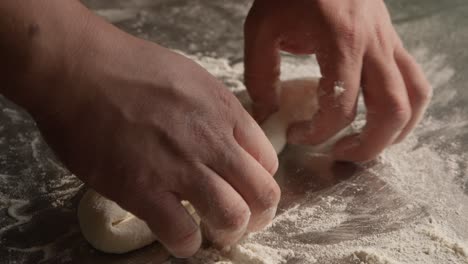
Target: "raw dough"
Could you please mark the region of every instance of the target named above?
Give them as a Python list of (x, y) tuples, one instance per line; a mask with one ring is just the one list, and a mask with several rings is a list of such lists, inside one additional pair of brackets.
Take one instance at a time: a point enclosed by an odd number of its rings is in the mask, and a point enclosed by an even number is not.
[(140, 248), (149, 244), (156, 240), (156, 238), (144, 221), (143, 221), (124, 210), (114, 202), (107, 199), (93, 190), (88, 190), (81, 200), (78, 209), (78, 217), (82, 233), (88, 242), (95, 248), (104, 252), (113, 253), (125, 253)]
[(311, 120), (313, 116), (318, 110), (317, 90), (319, 79), (315, 78), (311, 79), (295, 79), (282, 82), (281, 84), (279, 108), (278, 112), (271, 115), (261, 126), (265, 134), (272, 144), (277, 154), (278, 154), (283, 150), (287, 143), (287, 131), (290, 124), (300, 121)]
[[(104, 252), (111, 253), (124, 253), (138, 249), (150, 244), (157, 240), (146, 223), (130, 213), (126, 211), (114, 202), (102, 196), (90, 188), (84, 195), (81, 200), (78, 209), (78, 215), (80, 227), (83, 235), (90, 244), (95, 248)], [(186, 201), (181, 202), (198, 224), (200, 220), (193, 207)]]
[[(107, 199), (93, 190), (88, 190), (81, 200), (78, 209), (78, 216), (81, 229), (84, 236), (93, 247), (104, 252), (113, 253), (125, 253), (145, 246), (155, 241), (156, 237), (151, 231), (145, 222), (124, 210), (114, 202)], [(277, 153), (280, 153), (284, 148), (286, 144), (286, 138), (288, 126), (292, 123), (298, 121), (311, 119), (313, 115), (318, 109), (316, 94), (318, 79), (297, 79), (283, 82), (280, 94), (280, 108), (278, 112), (274, 114), (265, 121), (261, 127), (272, 143)], [(187, 202), (182, 202), (198, 223), (199, 219), (191, 205)]]

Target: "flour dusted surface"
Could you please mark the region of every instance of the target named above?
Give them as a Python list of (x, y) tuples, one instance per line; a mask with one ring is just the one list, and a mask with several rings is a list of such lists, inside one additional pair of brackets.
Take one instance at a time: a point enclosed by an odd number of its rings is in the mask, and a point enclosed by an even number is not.
[[(448, 154), (447, 148), (457, 148), (457, 142), (446, 143), (440, 138), (432, 144), (427, 143), (432, 132), (447, 128), (447, 123), (431, 118), (426, 118), (415, 133), (404, 142), (389, 149), (376, 161), (343, 170), (354, 171), (342, 179), (329, 157), (304, 148), (288, 148), (281, 157), (283, 170), (278, 171), (277, 179), (283, 191), (283, 198), (276, 218), (265, 230), (248, 236), (229, 251), (220, 251), (210, 248), (203, 249), (194, 257), (188, 260), (171, 260), (167, 263), (212, 263), (225, 264), (229, 263), (250, 264), (304, 263), (369, 264), (426, 264), (453, 263), (468, 264), (468, 199), (460, 181), (467, 181), (466, 153)], [(223, 81), (235, 92), (245, 89), (242, 83), (242, 64), (230, 65), (227, 60), (202, 57), (193, 57), (205, 68)], [(319, 76), (318, 67), (313, 60), (284, 57), (282, 69), (282, 79), (286, 79)], [(444, 80), (453, 75), (453, 69), (445, 68), (438, 72), (431, 72), (430, 80), (436, 89), (444, 85)], [(436, 68), (441, 56), (437, 55), (437, 59), (424, 57), (420, 58), (426, 71)], [(361, 99), (359, 106), (358, 127), (363, 125), (363, 103)], [(452, 116), (457, 122), (449, 122), (455, 126), (460, 126), (463, 118)], [(414, 53), (427, 56), (423, 49)]]

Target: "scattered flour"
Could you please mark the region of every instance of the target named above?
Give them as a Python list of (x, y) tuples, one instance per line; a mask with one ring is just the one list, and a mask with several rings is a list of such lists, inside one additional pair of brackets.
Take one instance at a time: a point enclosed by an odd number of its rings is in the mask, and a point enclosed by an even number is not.
[(41, 142), (39, 137), (35, 137), (31, 142), (30, 144), (31, 146), (32, 154), (34, 158), (37, 162), (40, 162), (39, 151), (38, 146), (40, 143)]
[[(241, 245), (236, 245), (231, 251), (229, 255), (233, 262), (240, 263), (265, 264), (274, 264), (285, 263), (289, 258), (294, 257), (294, 253), (292, 250), (282, 249), (275, 249), (256, 243), (244, 243)], [(311, 259), (315, 262), (313, 258)]]
[(8, 208), (8, 215), (13, 218), (17, 220), (18, 224), (20, 224), (25, 223), (31, 220), (31, 216), (20, 213), (20, 211), (28, 205), (29, 205), (29, 200), (12, 199), (10, 200), (11, 204)]
[[(263, 231), (249, 235), (240, 243), (227, 252), (221, 252), (211, 248), (203, 249), (193, 258), (186, 260), (171, 260), (166, 263), (251, 264), (309, 263), (352, 264), (438, 264), (445, 263), (468, 264), (468, 198), (458, 179), (462, 176), (466, 182), (466, 156), (453, 154), (449, 151), (442, 151), (437, 147), (449, 145), (455, 148), (459, 146), (448, 138), (427, 138), (432, 132), (447, 128), (447, 121), (439, 121), (429, 117), (425, 119), (416, 132), (404, 142), (389, 149), (376, 161), (360, 166), (358, 171), (351, 178), (318, 191), (310, 190), (292, 197), (294, 201), (281, 207), (274, 221)], [(245, 89), (242, 83), (242, 64), (230, 65), (227, 60), (202, 57), (191, 57), (222, 81), (235, 92)], [(312, 75), (319, 76), (318, 66), (312, 58), (298, 58), (284, 57), (282, 68), (282, 79), (306, 77)], [(437, 63), (443, 63), (443, 56), (436, 56), (422, 65), (426, 72), (433, 72), (432, 81), (437, 89), (453, 76), (453, 69), (437, 67)], [(453, 115), (451, 124), (462, 126), (463, 118)], [(361, 114), (357, 127), (364, 125)], [(337, 94), (344, 92), (338, 84)], [(312, 153), (304, 153), (313, 157), (317, 157)], [(362, 110), (362, 99), (358, 107)], [(298, 168), (296, 172), (300, 173), (303, 169)]]
[(334, 85), (334, 95), (335, 97), (339, 97), (341, 95), (345, 92), (344, 83), (345, 82), (340, 81), (336, 81)]
[(17, 111), (13, 109), (9, 108), (5, 108), (2, 110), (4, 114), (5, 114), (10, 118), (13, 123), (18, 123), (23, 120), (22, 114)]
[(389, 259), (389, 258), (384, 256), (383, 254), (374, 252), (374, 250), (368, 250), (365, 249), (354, 252), (351, 256), (351, 259), (353, 263), (362, 264), (399, 264), (399, 263)]

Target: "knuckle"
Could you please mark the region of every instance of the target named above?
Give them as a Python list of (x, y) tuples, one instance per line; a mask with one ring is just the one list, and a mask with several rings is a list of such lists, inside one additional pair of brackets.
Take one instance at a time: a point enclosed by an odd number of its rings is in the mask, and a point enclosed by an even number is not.
[(380, 46), (385, 48), (389, 48), (390, 46), (394, 44), (394, 42), (393, 41), (389, 41), (389, 34), (388, 30), (385, 29), (387, 28), (380, 26), (382, 25), (377, 25), (375, 28), (375, 38), (379, 45)]
[(398, 124), (403, 126), (404, 124), (408, 123), (411, 117), (411, 110), (409, 106), (405, 106), (405, 105), (401, 103), (393, 105), (395, 106), (390, 107), (386, 114), (388, 119), (393, 121)]
[(273, 175), (278, 171), (279, 165), (279, 161), (277, 155), (274, 155), (270, 161), (266, 161), (265, 164), (268, 164), (265, 169), (272, 175)]
[(226, 89), (221, 85), (221, 87), (218, 87), (217, 91), (215, 92), (215, 96), (218, 100), (218, 101), (221, 105), (226, 107), (228, 109), (234, 108), (238, 108), (237, 104), (238, 102), (235, 98), (233, 94)]
[(357, 111), (355, 107), (346, 105), (342, 105), (339, 110), (339, 115), (341, 118), (343, 125), (346, 126), (352, 123), (356, 117)]
[(240, 157), (236, 156), (236, 152), (237, 153), (235, 145), (231, 140), (225, 140), (226, 143), (222, 144), (221, 143), (214, 149), (206, 154), (208, 156), (208, 160), (210, 164), (216, 164), (220, 167), (230, 170), (236, 169), (237, 163)]
[(281, 191), (279, 187), (273, 179), (272, 178), (273, 183), (268, 186), (268, 187), (264, 189), (262, 194), (258, 196), (255, 202), (253, 210), (258, 213), (261, 213), (272, 208), (276, 208), (278, 204), (281, 196)]
[(376, 41), (380, 47), (385, 47), (387, 42), (386, 40), (387, 38), (386, 34), (384, 33), (380, 27), (376, 27), (375, 30), (374, 36)]
[(388, 32), (385, 28), (379, 25), (377, 25), (374, 30), (373, 35), (373, 40), (371, 46), (375, 52), (379, 52), (379, 53), (384, 55), (388, 58), (392, 58), (394, 56), (395, 42), (394, 38)]
[(433, 91), (431, 86), (428, 84), (424, 84), (415, 89), (413, 97), (414, 103), (419, 106), (423, 106), (427, 104), (431, 101), (433, 95)]
[(348, 24), (341, 25), (340, 36), (342, 38), (344, 46), (343, 48), (345, 48), (347, 52), (346, 53), (353, 56), (358, 56), (358, 55), (363, 53), (365, 40), (364, 35), (361, 28), (358, 24), (354, 23), (346, 23)]
[(250, 213), (251, 215), (249, 208), (245, 205), (241, 205), (243, 206), (237, 206), (235, 209), (225, 213), (224, 216), (225, 219), (222, 221), (222, 225), (224, 225), (220, 228), (227, 231), (235, 231), (240, 230), (246, 227), (248, 223), (250, 218)]

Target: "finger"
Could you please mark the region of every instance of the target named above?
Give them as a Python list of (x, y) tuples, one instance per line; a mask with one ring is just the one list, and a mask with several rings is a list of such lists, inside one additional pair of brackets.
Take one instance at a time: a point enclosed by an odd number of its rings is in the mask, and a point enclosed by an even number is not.
[(264, 169), (270, 173), (273, 176), (276, 172), (278, 168), (278, 158), (276, 153), (271, 143), (257, 123), (252, 118), (249, 114), (242, 110), (244, 112), (239, 115), (245, 117), (236, 124), (234, 131), (234, 137), (239, 145), (247, 152), (258, 162), (262, 165)]
[(201, 245), (202, 240), (201, 233), (197, 224), (190, 214), (186, 210), (182, 205), (180, 200), (177, 196), (170, 192), (158, 193), (145, 192), (145, 196), (141, 197), (133, 196), (131, 204), (139, 206), (131, 211), (140, 218), (145, 220), (148, 225), (156, 236), (159, 242), (163, 244), (170, 253), (176, 257), (183, 258), (192, 256), (197, 252)]
[(361, 134), (347, 137), (338, 142), (334, 148), (334, 154), (336, 158), (340, 160), (357, 161), (366, 161), (374, 158), (382, 151), (394, 141), (408, 122), (411, 115), (411, 108), (403, 79), (392, 56), (385, 56), (381, 55), (375, 56), (369, 55), (365, 57), (363, 72), (364, 97), (367, 109), (366, 124)]
[(318, 97), (320, 107), (312, 121), (299, 122), (290, 126), (288, 133), (288, 141), (292, 143), (301, 144), (309, 144), (313, 145), (321, 143), (328, 139), (350, 124), (355, 119), (357, 100), (360, 87), (362, 63), (362, 56), (354, 55), (350, 55), (343, 52), (331, 51), (326, 54), (321, 53), (317, 55), (318, 60), (323, 76), (319, 82)]
[(262, 19), (259, 8), (252, 8), (246, 20), (244, 27), (244, 59), (245, 69), (244, 78), (246, 86), (253, 103), (254, 118), (259, 122), (263, 121), (268, 115), (277, 110), (278, 104), (277, 90), (279, 86), (280, 66), (279, 43), (274, 31), (274, 27), (269, 27), (263, 26)]
[(248, 231), (254, 231), (259, 230), (271, 222), (276, 212), (280, 197), (280, 188), (269, 172), (256, 160), (238, 144), (234, 142), (229, 150), (218, 156), (218, 159), (212, 165), (217, 174), (222, 176), (243, 198), (248, 205), (251, 213)]
[(432, 96), (432, 89), (423, 72), (419, 66), (412, 57), (403, 47), (398, 47), (395, 52), (395, 59), (402, 75), (407, 89), (412, 111), (411, 119), (398, 137), (394, 143), (399, 143), (412, 131), (422, 118)]
[(250, 217), (250, 210), (248, 206), (241, 196), (219, 175), (209, 167), (200, 163), (195, 168), (196, 179), (188, 182), (181, 186), (183, 195), (195, 208), (200, 217), (206, 238), (212, 242), (217, 246), (222, 247), (231, 245), (238, 241), (246, 232)]

